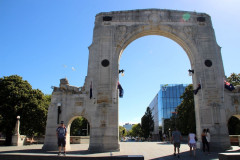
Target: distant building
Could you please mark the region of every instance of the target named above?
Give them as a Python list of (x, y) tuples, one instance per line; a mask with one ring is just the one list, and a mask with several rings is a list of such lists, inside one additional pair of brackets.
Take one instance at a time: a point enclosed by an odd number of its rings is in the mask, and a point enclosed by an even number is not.
[(157, 94), (149, 105), (150, 108), (153, 116), (154, 122), (154, 129), (152, 133), (153, 139), (155, 140), (159, 140), (159, 122), (158, 107), (158, 94)]
[(128, 131), (132, 129), (132, 126), (135, 124), (124, 123), (126, 124), (122, 126)]
[(154, 120), (154, 131), (152, 132), (154, 140), (155, 138), (156, 140), (160, 139), (155, 137), (159, 137), (159, 126), (162, 126), (162, 131), (164, 131), (164, 123), (163, 123), (165, 119), (169, 119), (172, 115), (176, 114), (176, 109), (178, 105), (180, 105), (182, 100), (181, 100), (180, 96), (184, 93), (185, 89), (188, 85), (189, 84), (161, 84), (160, 86), (160, 90), (149, 105), (149, 106), (151, 109)]

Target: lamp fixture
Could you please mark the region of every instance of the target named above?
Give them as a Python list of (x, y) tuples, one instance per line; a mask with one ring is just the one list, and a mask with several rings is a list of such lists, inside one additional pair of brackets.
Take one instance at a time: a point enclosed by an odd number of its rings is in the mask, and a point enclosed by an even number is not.
[(194, 70), (189, 69), (188, 72), (189, 72), (189, 76), (192, 76), (194, 74)]
[(119, 70), (119, 75), (121, 73), (122, 76), (124, 76), (124, 70), (122, 69), (123, 70)]

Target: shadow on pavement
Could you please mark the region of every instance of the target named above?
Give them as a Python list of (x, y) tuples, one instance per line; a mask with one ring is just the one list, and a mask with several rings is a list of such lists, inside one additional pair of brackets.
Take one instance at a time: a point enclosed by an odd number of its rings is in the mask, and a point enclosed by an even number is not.
[(179, 158), (178, 159), (177, 154), (175, 157), (172, 153), (172, 155), (160, 157), (152, 159), (150, 160), (172, 160), (176, 159), (189, 160), (218, 160), (218, 153), (212, 153), (209, 155), (206, 153), (204, 153), (200, 150), (196, 150), (196, 156), (195, 158), (192, 154), (191, 156), (189, 151), (185, 152), (180, 152), (179, 156), (181, 157)]
[[(45, 151), (41, 149), (21, 149), (23, 150), (18, 150), (4, 151), (0, 151), (0, 154), (4, 154), (9, 153), (7, 154), (15, 153), (13, 154), (20, 153), (28, 153), (43, 154), (58, 154), (58, 151)], [(100, 153), (98, 152), (93, 152), (86, 150), (77, 150), (73, 151), (67, 151), (67, 154), (78, 155), (88, 155)], [(100, 152), (102, 153), (110, 153), (108, 152)]]
[[(212, 152), (209, 154), (206, 152), (201, 151), (203, 150), (197, 149), (196, 152), (196, 156), (195, 158), (192, 154), (191, 156), (189, 151), (185, 152), (180, 152), (180, 158), (177, 158), (179, 157), (172, 155), (174, 154), (167, 156), (163, 156), (156, 158), (150, 160), (173, 160), (177, 159), (188, 160), (218, 160), (219, 155), (217, 154), (222, 153), (236, 153), (240, 154), (240, 149), (233, 150), (229, 150), (225, 152)], [(162, 146), (162, 143), (161, 144)]]

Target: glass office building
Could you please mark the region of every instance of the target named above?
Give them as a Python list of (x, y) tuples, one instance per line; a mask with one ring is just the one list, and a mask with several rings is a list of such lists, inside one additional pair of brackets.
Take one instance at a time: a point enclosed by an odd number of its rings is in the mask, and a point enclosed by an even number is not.
[(158, 93), (154, 98), (149, 105), (149, 106), (151, 110), (154, 121), (154, 129), (152, 133), (153, 139), (155, 140), (159, 140), (159, 123), (158, 108)]
[(162, 125), (164, 119), (168, 119), (175, 113), (175, 109), (176, 109), (179, 104), (180, 106), (182, 99), (179, 97), (184, 93), (186, 86), (187, 88), (188, 84), (169, 84), (163, 85), (164, 84), (160, 85), (160, 90), (158, 94), (158, 101), (159, 119), (159, 125)]
[(175, 111), (178, 105), (180, 105), (182, 99), (179, 97), (184, 93), (185, 89), (189, 84), (161, 84), (160, 86), (160, 90), (149, 105), (149, 106), (151, 109), (154, 120), (154, 129), (153, 134), (159, 134), (159, 126), (162, 126), (163, 131), (164, 129), (164, 125), (163, 123), (165, 119), (169, 119), (173, 114), (176, 114), (176, 111)]

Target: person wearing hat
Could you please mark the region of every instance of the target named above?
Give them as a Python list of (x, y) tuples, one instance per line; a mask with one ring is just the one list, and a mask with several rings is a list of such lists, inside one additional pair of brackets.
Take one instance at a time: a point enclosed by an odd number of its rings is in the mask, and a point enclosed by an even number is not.
[(64, 152), (64, 157), (66, 154), (66, 150), (65, 146), (66, 144), (66, 140), (67, 130), (64, 124), (64, 121), (61, 121), (61, 125), (56, 129), (56, 133), (58, 140), (59, 153), (58, 154), (60, 157), (62, 148), (63, 146)]

